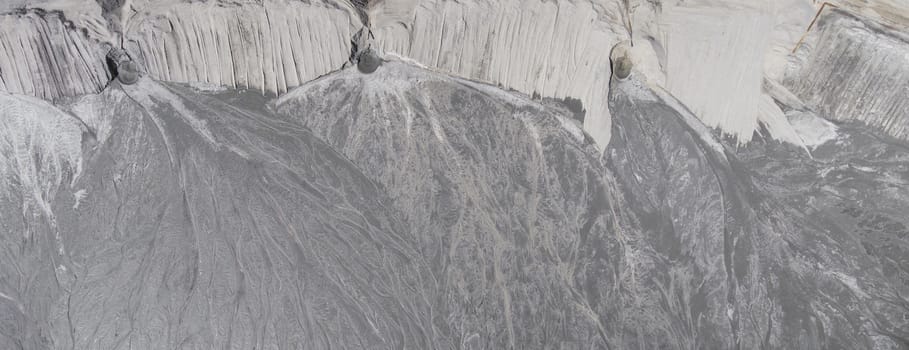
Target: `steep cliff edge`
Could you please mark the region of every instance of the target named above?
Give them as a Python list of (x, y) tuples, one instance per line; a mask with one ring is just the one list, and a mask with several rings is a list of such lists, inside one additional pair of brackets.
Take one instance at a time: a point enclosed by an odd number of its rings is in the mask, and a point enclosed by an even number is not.
[(179, 82), (201, 82), (232, 87), (251, 88), (275, 95), (339, 68), (350, 60), (353, 36), (363, 27), (356, 8), (343, 2), (322, 2), (268, 1), (237, 4), (230, 2), (177, 2), (170, 4), (152, 4), (136, 8), (136, 12), (124, 25), (125, 47), (144, 68), (150, 76), (161, 80)]
[(461, 2), (439, 1), (380, 1), (369, 10), (377, 46), (383, 50), (411, 58), (427, 66), (452, 74), (517, 90), (529, 95), (538, 95), (560, 99), (568, 97), (580, 100), (587, 111), (584, 120), (585, 130), (595, 138), (602, 149), (609, 138), (609, 113), (606, 103), (610, 71), (609, 52), (616, 43), (627, 38), (627, 31), (621, 18), (624, 12), (617, 1), (594, 2), (588, 1), (471, 1)]
[(909, 35), (895, 28), (873, 22), (842, 10), (830, 9), (823, 13), (816, 26), (795, 54), (801, 59), (800, 64), (791, 69), (784, 83), (811, 108), (826, 118), (838, 121), (860, 121), (901, 140), (909, 140), (909, 69)]
[(108, 49), (89, 36), (86, 30), (77, 29), (61, 12), (48, 12), (41, 10), (18, 10), (12, 13), (0, 14), (0, 91), (29, 95), (48, 100), (99, 92), (109, 81), (110, 75), (105, 63), (105, 59)]
[[(822, 83), (837, 60), (853, 65), (847, 68), (899, 82), (903, 71), (890, 71), (899, 66), (874, 67), (876, 60), (897, 61), (906, 49), (905, 40), (871, 22), (878, 22), (906, 29), (907, 7), (891, 0), (814, 3), (806, 0), (732, 1), (488, 1), (383, 0), (375, 2), (338, 0), (305, 1), (275, 0), (150, 1), (146, 0), (13, 1), (0, 8), (4, 32), (0, 39), (0, 90), (53, 100), (100, 91), (114, 74), (105, 55), (110, 49), (122, 50), (142, 73), (163, 81), (194, 82), (253, 89), (275, 96), (355, 61), (357, 52), (369, 47), (379, 53), (407, 57), (433, 69), (523, 92), (532, 96), (580, 102), (585, 131), (595, 139), (601, 151), (608, 142), (611, 130), (607, 98), (610, 72), (609, 52), (616, 43), (630, 40), (640, 58), (639, 73), (656, 86), (665, 87), (709, 126), (721, 130), (744, 145), (758, 131), (767, 131), (774, 138), (798, 144), (791, 127), (763, 82), (799, 81), (787, 85), (826, 118), (841, 120), (845, 114), (859, 115), (864, 106), (875, 110), (860, 118), (904, 139), (904, 85), (873, 92), (850, 78), (847, 83), (828, 90)], [(859, 15), (852, 22), (825, 20), (830, 11), (822, 11), (818, 26), (811, 25), (816, 9), (838, 6)], [(849, 46), (849, 37), (862, 42), (862, 53), (839, 54), (835, 51)], [(791, 56), (793, 46), (803, 50)], [(819, 35), (835, 30), (843, 34)], [(869, 24), (862, 29), (854, 21)], [(819, 46), (808, 54), (805, 48)]]

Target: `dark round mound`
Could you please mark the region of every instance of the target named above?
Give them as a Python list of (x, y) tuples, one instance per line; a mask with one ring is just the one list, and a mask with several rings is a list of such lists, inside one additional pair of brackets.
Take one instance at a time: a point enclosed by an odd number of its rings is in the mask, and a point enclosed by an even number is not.
[(138, 66), (135, 62), (131, 61), (124, 61), (119, 64), (117, 68), (117, 76), (119, 81), (123, 84), (129, 85), (133, 84), (137, 82), (139, 77), (139, 71)]
[(371, 50), (367, 50), (360, 55), (357, 66), (358, 70), (363, 73), (367, 74), (375, 72), (381, 64), (381, 60), (375, 52)]
[(630, 75), (633, 65), (632, 60), (626, 56), (628, 55), (620, 55), (613, 63), (613, 71), (616, 77), (620, 79), (626, 79)]

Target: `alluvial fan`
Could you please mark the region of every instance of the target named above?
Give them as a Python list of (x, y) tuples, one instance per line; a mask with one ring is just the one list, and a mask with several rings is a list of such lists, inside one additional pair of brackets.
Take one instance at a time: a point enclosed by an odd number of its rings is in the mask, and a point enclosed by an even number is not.
[[(847, 147), (825, 146), (823, 160), (802, 156), (805, 150), (768, 141), (765, 147), (754, 145), (742, 154), (748, 161), (743, 162), (666, 91), (652, 90), (633, 80), (615, 82), (609, 101), (614, 114), (613, 138), (605, 154), (609, 168), (614, 170), (629, 210), (637, 215), (639, 227), (632, 266), (636, 266), (638, 288), (632, 300), (643, 308), (629, 345), (635, 348), (701, 348), (900, 349), (909, 343), (909, 308), (905, 244), (906, 225), (893, 208), (907, 208), (907, 177), (894, 175), (907, 168), (906, 149), (857, 135), (862, 146)], [(887, 171), (872, 177), (857, 174), (842, 164), (858, 157), (867, 157)], [(870, 191), (869, 196), (855, 196), (856, 191)], [(844, 194), (861, 202), (846, 200)]]
[(17, 191), (24, 179), (12, 179), (12, 188), (1, 196), (2, 247), (0, 349), (119, 348), (165, 349), (182, 348), (430, 348), (432, 307), (425, 298), (436, 288), (419, 252), (417, 242), (392, 214), (387, 196), (340, 154), (298, 126), (199, 94), (191, 88), (165, 85), (144, 78), (134, 85), (113, 87), (66, 107), (97, 129), (97, 144), (85, 136), (84, 172), (66, 175), (46, 211), (27, 210), (20, 204), (32, 191)]
[(409, 230), (416, 236), (438, 289), (425, 297), (433, 306), (433, 348), (569, 348), (606, 347), (615, 343), (621, 312), (622, 247), (621, 204), (613, 197), (614, 185), (591, 141), (575, 122), (525, 98), (491, 87), (423, 70), (394, 60), (368, 76), (351, 68), (307, 84), (278, 99), (271, 107), (289, 123), (307, 127), (338, 149), (387, 190)]

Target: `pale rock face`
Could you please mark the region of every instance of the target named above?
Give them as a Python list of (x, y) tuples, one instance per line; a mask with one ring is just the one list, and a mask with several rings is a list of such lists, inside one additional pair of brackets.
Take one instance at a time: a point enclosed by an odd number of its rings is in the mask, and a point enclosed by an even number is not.
[(471, 79), (488, 82), (525, 93), (557, 98), (570, 97), (580, 99), (587, 111), (583, 127), (597, 142), (601, 149), (609, 142), (609, 114), (606, 101), (610, 73), (609, 52), (616, 43), (627, 38), (627, 33), (617, 18), (606, 20), (608, 14), (616, 15), (620, 13), (617, 1), (602, 4), (585, 1), (474, 1), (460, 2), (438, 1), (381, 1), (369, 10), (377, 45), (382, 50), (411, 58), (429, 67)]
[(103, 14), (103, 9), (100, 3), (107, 0), (8, 0), (0, 3), (0, 14), (6, 15), (18, 12), (32, 12), (45, 13), (50, 12), (58, 14), (65, 18), (65, 22), (71, 23), (72, 27), (80, 30), (84, 30), (89, 37), (101, 41), (111, 41), (115, 34), (110, 32)]
[(317, 3), (312, 4), (284, 1), (267, 1), (259, 3), (235, 4), (211, 2), (203, 3), (189, 3), (179, 2), (166, 6), (157, 4), (140, 7), (136, 16), (130, 18), (126, 26), (127, 50), (143, 62), (150, 76), (157, 79), (179, 82), (200, 82), (259, 90), (273, 94), (281, 94), (294, 87), (341, 67), (350, 57), (352, 35), (362, 26), (353, 8)]
[(667, 88), (682, 101), (708, 126), (720, 128), (745, 142), (749, 141), (757, 125), (757, 106), (761, 91), (763, 55), (769, 43), (765, 34), (772, 24), (770, 17), (753, 9), (732, 10), (690, 7), (678, 7), (667, 11), (664, 21), (668, 27), (667, 34), (668, 67)]
[(24, 11), (0, 15), (0, 86), (0, 91), (30, 95), (49, 100), (53, 100), (63, 97), (99, 92), (111, 79), (104, 60), (106, 49), (87, 36), (84, 31), (72, 30), (72, 24), (59, 12), (50, 13), (30, 11)]
[(786, 70), (797, 64), (791, 54), (804, 35), (820, 4), (816, 4), (805, 0), (778, 0), (771, 3), (767, 10), (773, 15), (774, 22), (770, 38), (770, 45), (764, 57), (763, 70), (766, 79), (775, 82), (783, 81)]
[[(816, 12), (824, 16), (836, 7), (842, 7), (869, 20), (905, 29), (909, 5), (888, 1), (854, 1), (812, 2), (801, 0), (779, 0), (763, 2), (739, 1), (699, 1), (687, 2), (663, 1), (659, 11), (650, 14), (647, 7), (639, 7), (635, 20), (642, 23), (637, 31), (648, 37), (655, 37), (657, 46), (665, 49), (664, 70), (666, 77), (665, 87), (688, 107), (707, 125), (719, 129), (742, 144), (749, 142), (756, 131), (766, 130), (771, 138), (808, 148), (774, 101), (780, 96), (780, 83), (792, 75), (799, 84), (788, 84), (781, 89), (811, 89), (802, 85), (811, 84), (812, 78), (805, 79), (808, 70), (832, 69), (830, 64), (819, 62), (818, 53), (806, 60), (811, 45), (803, 45), (806, 38), (814, 44), (822, 36), (829, 46), (840, 42), (836, 35), (813, 34), (823, 28), (812, 27)], [(878, 106), (896, 106), (893, 113), (871, 110), (870, 124), (881, 124), (894, 136), (903, 137), (900, 122), (893, 122), (888, 118), (903, 119), (900, 102), (890, 103), (906, 96), (906, 88), (889, 86), (878, 93), (847, 83), (828, 87), (836, 92), (825, 95), (840, 101), (829, 105), (841, 109), (862, 104), (853, 102), (861, 100), (876, 100)], [(906, 39), (899, 39), (895, 42), (874, 38), (865, 42), (865, 52), (890, 52), (894, 57), (893, 62), (904, 62), (905, 58), (899, 55), (906, 50)], [(870, 75), (905, 80), (903, 72), (895, 72), (890, 68)], [(850, 25), (840, 22), (833, 26), (846, 33), (854, 33)], [(839, 84), (823, 73), (817, 73), (829, 84)], [(856, 110), (840, 110), (839, 114), (863, 114)], [(864, 54), (863, 62), (874, 61), (873, 54)], [(816, 96), (798, 93), (799, 97), (817, 100)], [(766, 89), (768, 84), (778, 86), (771, 91)], [(801, 48), (803, 52), (792, 55), (796, 48)], [(842, 117), (828, 116), (835, 119), (846, 120)], [(869, 119), (865, 117), (854, 117), (859, 120)], [(875, 79), (849, 79), (867, 81)]]
[(111, 79), (104, 55), (112, 48), (123, 48), (139, 65), (139, 69), (156, 79), (179, 82), (198, 82), (255, 89), (272, 94), (281, 94), (294, 87), (339, 68), (349, 60), (352, 48), (351, 36), (363, 28), (360, 10), (352, 3), (344, 1), (304, 2), (278, 0), (270, 1), (232, 1), (187, 2), (182, 0), (148, 1), (143, 0), (109, 1), (100, 6), (96, 1), (14, 1), (0, 6), (0, 58), (0, 90), (51, 99), (99, 92)]
[(523, 2), (515, 1), (495, 2), (395, 1), (373, 3), (367, 11), (378, 46), (387, 52), (409, 57), (429, 67), (460, 76), (495, 84), (529, 94), (558, 98), (571, 97), (579, 99), (587, 109), (583, 126), (601, 148), (608, 144), (610, 133), (610, 113), (604, 101), (611, 72), (605, 57), (616, 43), (631, 38), (635, 73), (652, 85), (665, 87), (679, 98), (706, 124), (734, 137), (741, 143), (747, 143), (759, 126), (774, 123), (770, 137), (794, 142), (792, 128), (761, 88), (764, 78), (778, 79), (790, 65), (788, 55), (814, 14), (815, 6), (805, 0), (782, 0), (758, 3), (742, 1), (649, 2), (633, 1)]
[(765, 80), (777, 81), (790, 64), (789, 52), (798, 40), (814, 12), (810, 2), (802, 0), (777, 0), (765, 2), (729, 1), (720, 3), (713, 1), (676, 2), (666, 1), (654, 20), (658, 25), (655, 29), (645, 28), (653, 32), (666, 52), (666, 88), (686, 105), (708, 126), (719, 129), (742, 144), (749, 142), (754, 134), (763, 125), (772, 138), (801, 145), (793, 136), (794, 132), (773, 100), (762, 88)]
[[(72, 24), (71, 37), (80, 32), (93, 40), (59, 46), (68, 51), (104, 51), (109, 46), (124, 45), (154, 79), (184, 82), (199, 82), (256, 89), (277, 95), (342, 66), (350, 57), (352, 35), (369, 22), (379, 48), (459, 76), (494, 83), (510, 89), (546, 97), (579, 99), (586, 108), (585, 128), (603, 147), (609, 140), (609, 112), (603, 103), (610, 71), (604, 55), (617, 42), (633, 36), (645, 53), (635, 66), (653, 85), (664, 86), (691, 108), (700, 119), (745, 143), (760, 125), (779, 116), (781, 111), (762, 108), (767, 98), (760, 89), (760, 79), (782, 80), (784, 72), (794, 69), (789, 52), (799, 41), (819, 4), (801, 0), (779, 0), (759, 3), (740, 1), (650, 2), (592, 1), (566, 2), (445, 2), (406, 0), (374, 2), (364, 9), (360, 2), (330, 1), (308, 3), (276, 0), (264, 1), (212, 1), (202, 2), (134, 0), (100, 6), (96, 1), (43, 1), (9, 1), (1, 10), (7, 12), (38, 8), (55, 11)], [(82, 62), (66, 52), (38, 52), (36, 58), (74, 63), (3, 68), (4, 89), (50, 99), (98, 91), (106, 79), (102, 60), (86, 59)], [(871, 1), (839, 1), (830, 3), (886, 23), (899, 23), (907, 12), (906, 5), (891, 0)], [(41, 40), (56, 41), (56, 34), (13, 24), (14, 31)], [(690, 92), (706, 88), (725, 93), (724, 98), (707, 99)], [(81, 81), (48, 88), (46, 79)], [(16, 47), (20, 38), (8, 38), (6, 47)], [(789, 134), (791, 126), (781, 125), (775, 128)], [(88, 75), (80, 65), (92, 65)]]
[[(50, 99), (96, 92), (111, 78), (99, 53), (121, 45), (151, 78), (179, 82), (192, 82), (256, 89), (276, 96), (347, 64), (355, 47), (351, 39), (366, 26), (371, 30), (369, 41), (378, 51), (403, 56), (444, 72), (543, 97), (579, 99), (585, 108), (584, 128), (602, 148), (609, 142), (610, 114), (605, 102), (611, 70), (607, 52), (618, 42), (633, 38), (636, 72), (652, 85), (665, 87), (691, 109), (704, 123), (746, 144), (761, 126), (773, 123), (770, 137), (789, 142), (792, 130), (761, 88), (763, 80), (782, 81), (799, 63), (790, 56), (793, 47), (799, 46), (815, 12), (825, 4), (805, 0), (743, 1), (626, 1), (610, 0), (558, 1), (480, 1), (388, 0), (369, 3), (350, 1), (227, 0), (192, 2), (180, 0), (70, 1), (8, 1), (0, 9), (10, 30), (4, 32), (1, 49), (34, 59), (2, 62), (0, 89)], [(874, 20), (903, 28), (908, 7), (896, 0), (843, 0), (830, 3)], [(27, 14), (38, 9), (53, 11), (52, 15)]]
[[(830, 5), (834, 5), (874, 21), (898, 28), (903, 31), (909, 30), (909, 2), (898, 0), (834, 0), (829, 2)], [(820, 2), (815, 5), (820, 7), (824, 2)]]
[(909, 139), (909, 72), (906, 68), (909, 64), (909, 36), (838, 10), (829, 10), (824, 13), (808, 37), (796, 53), (801, 60), (799, 67), (791, 69), (785, 84), (811, 108), (825, 118), (841, 121), (860, 121), (901, 139)]

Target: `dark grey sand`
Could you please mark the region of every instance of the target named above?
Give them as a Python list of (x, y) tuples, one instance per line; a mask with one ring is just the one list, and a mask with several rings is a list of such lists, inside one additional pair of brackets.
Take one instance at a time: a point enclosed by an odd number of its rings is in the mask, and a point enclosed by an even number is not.
[[(634, 77), (613, 83), (609, 102), (614, 120), (612, 141), (601, 155), (571, 116), (513, 93), (391, 61), (366, 75), (353, 66), (306, 84), (275, 101), (251, 91), (208, 91), (141, 78), (133, 85), (111, 84), (93, 103), (111, 127), (99, 144), (90, 144), (91, 133), (85, 134), (84, 171), (74, 182), (65, 181), (51, 205), (53, 217), (23, 213), (20, 196), (0, 196), (0, 349), (463, 349), (747, 349), (770, 348), (827, 349), (897, 349), (909, 347), (907, 223), (907, 146), (851, 125), (840, 126), (840, 137), (811, 153), (768, 141), (737, 149), (725, 146), (676, 104), (642, 86)], [(87, 194), (75, 207), (69, 194), (80, 190)]]

